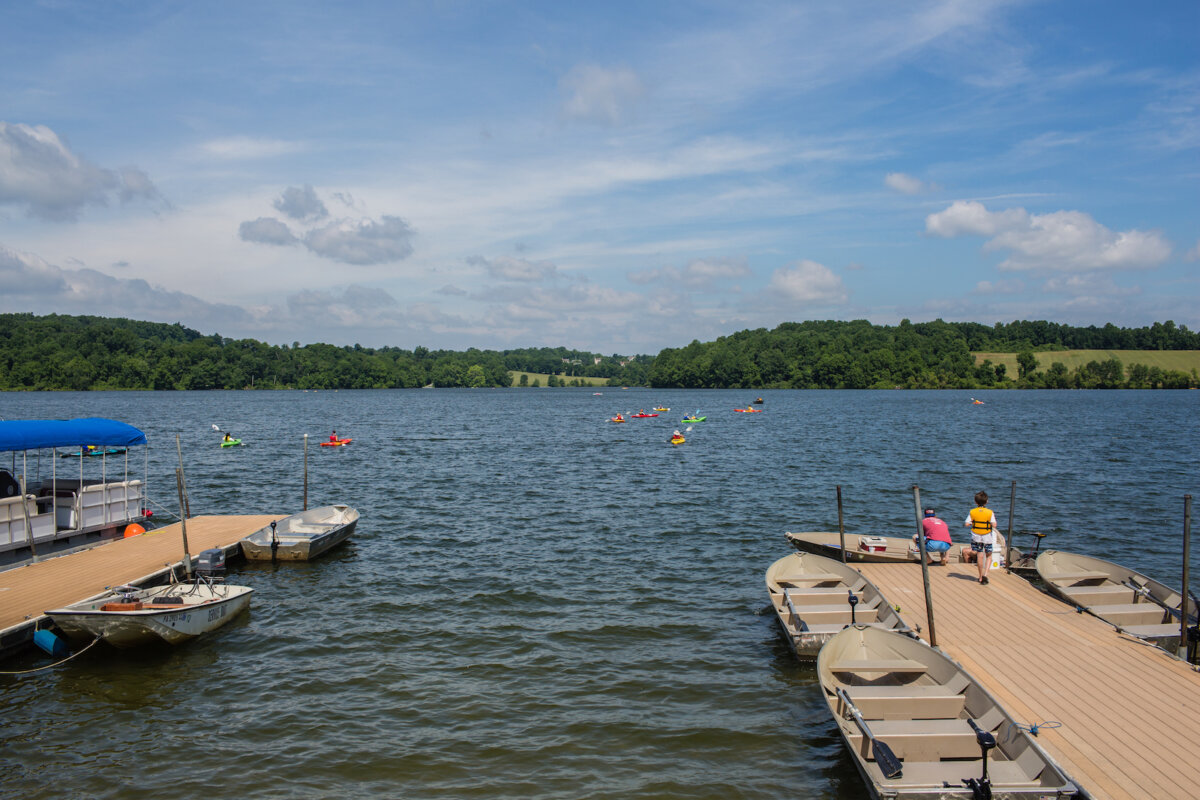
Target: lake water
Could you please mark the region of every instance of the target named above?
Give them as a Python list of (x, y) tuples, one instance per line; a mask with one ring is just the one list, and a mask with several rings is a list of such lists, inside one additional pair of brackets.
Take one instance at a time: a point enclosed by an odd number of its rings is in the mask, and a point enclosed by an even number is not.
[[(180, 435), (193, 514), (294, 513), (303, 500), (303, 434), (308, 433), (309, 506), (350, 503), (364, 515), (351, 542), (312, 564), (233, 564), (229, 581), (256, 588), (250, 612), (212, 635), (182, 647), (130, 652), (97, 647), (67, 665), (28, 677), (0, 677), (0, 796), (28, 798), (206, 797), (635, 798), (861, 798), (867, 796), (825, 710), (812, 669), (794, 662), (769, 609), (763, 575), (770, 563), (788, 553), (785, 530), (837, 530), (835, 485), (842, 484), (848, 532), (907, 536), (915, 526), (911, 485), (948, 520), (957, 541), (975, 490), (987, 489), (1002, 529), (1008, 528), (1010, 484), (1017, 481), (1015, 528), (1046, 531), (1045, 545), (1111, 558), (1178, 586), (1184, 493), (1196, 493), (1200, 392), (975, 392), (987, 405), (972, 405), (966, 392), (764, 392), (764, 414), (735, 414), (755, 392), (620, 390), (517, 390), (0, 394), (0, 416), (11, 419), (105, 416), (129, 422), (148, 433), (150, 493), (158, 508), (175, 509), (175, 436)], [(666, 442), (685, 410), (708, 414), (677, 448)], [(607, 418), (660, 404), (673, 408), (658, 418), (611, 425)], [(243, 438), (248, 447), (220, 449), (213, 423)], [(316, 447), (334, 429), (355, 441), (345, 449)], [(5, 670), (46, 663), (33, 654), (6, 661)], [(1193, 547), (1193, 586), (1200, 584), (1200, 547)]]

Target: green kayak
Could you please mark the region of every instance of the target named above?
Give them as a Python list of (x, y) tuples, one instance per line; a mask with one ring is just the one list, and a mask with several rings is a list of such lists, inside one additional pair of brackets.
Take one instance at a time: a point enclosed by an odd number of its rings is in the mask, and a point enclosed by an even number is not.
[(691, 423), (702, 422), (706, 420), (708, 416), (702, 416), (698, 417), (688, 417), (681, 420), (682, 423)]
[(233, 439), (221, 442), (221, 447), (241, 446), (243, 442), (239, 439)]

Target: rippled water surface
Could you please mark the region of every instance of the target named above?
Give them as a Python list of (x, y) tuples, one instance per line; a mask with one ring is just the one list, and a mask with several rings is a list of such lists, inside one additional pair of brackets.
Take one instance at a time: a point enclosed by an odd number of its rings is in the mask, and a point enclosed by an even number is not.
[[(235, 563), (229, 580), (256, 588), (250, 612), (214, 634), (181, 647), (129, 652), (99, 647), (58, 669), (23, 678), (1, 677), (0, 796), (29, 798), (163, 796), (222, 798), (326, 797), (633, 798), (866, 797), (821, 700), (813, 671), (794, 662), (768, 608), (762, 575), (773, 561), (789, 552), (784, 530), (836, 530), (835, 485), (843, 485), (847, 531), (906, 536), (914, 526), (912, 485), (952, 523), (965, 517), (976, 489), (988, 490), (1002, 528), (1008, 528), (1010, 482), (1017, 481), (1015, 528), (1047, 531), (1046, 545), (1112, 558), (1178, 586), (1184, 493), (1196, 492), (1199, 392), (997, 392), (977, 407), (961, 392), (768, 392), (763, 414), (733, 414), (755, 395), (743, 391), (547, 390), (0, 394), (0, 416), (11, 419), (113, 416), (147, 431), (151, 496), (161, 507), (175, 509), (175, 436), (180, 436), (193, 514), (294, 513), (303, 502), (304, 434), (309, 434), (309, 506), (348, 502), (364, 515), (351, 542), (314, 563), (278, 565)], [(684, 410), (708, 413), (679, 448), (666, 443)], [(606, 418), (662, 403), (672, 412), (616, 426)], [(221, 450), (213, 423), (243, 438), (248, 447)], [(346, 448), (317, 448), (332, 428), (355, 441)], [(45, 663), (32, 653), (4, 663), (8, 670)]]

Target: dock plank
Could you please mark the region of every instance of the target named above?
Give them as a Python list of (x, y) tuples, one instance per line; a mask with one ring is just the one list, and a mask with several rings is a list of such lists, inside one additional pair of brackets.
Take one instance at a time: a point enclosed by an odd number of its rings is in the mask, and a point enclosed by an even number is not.
[[(980, 681), (1017, 720), (1032, 723), (1057, 720), (1063, 727), (1041, 729), (1037, 742), (1097, 800), (1136, 798), (1194, 798), (1196, 785), (1187, 767), (1195, 762), (1189, 744), (1200, 740), (1200, 674), (1188, 665), (1090, 615), (1080, 613), (1017, 576), (992, 569), (987, 587), (977, 583), (975, 566), (955, 563), (929, 570), (939, 646)], [(894, 604), (900, 605), (902, 618), (929, 639), (920, 565), (863, 563), (857, 567)]]
[[(181, 560), (183, 553), (180, 523), (174, 523), (134, 537), (114, 540), (79, 552), (48, 558), (38, 562), (0, 572), (0, 632), (33, 620), (47, 610), (61, 607), (103, 593), (106, 587), (137, 581)], [(228, 548), (249, 534), (288, 515), (199, 516), (187, 519), (188, 547), (193, 556), (208, 548)]]

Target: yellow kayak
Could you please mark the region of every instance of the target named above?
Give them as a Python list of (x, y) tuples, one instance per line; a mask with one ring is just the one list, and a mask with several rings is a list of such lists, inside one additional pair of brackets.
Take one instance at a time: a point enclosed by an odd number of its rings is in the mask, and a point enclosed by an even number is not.
[(681, 436), (675, 437), (677, 436), (672, 436), (670, 440), (670, 444), (676, 445), (681, 444), (685, 442), (685, 437)]

